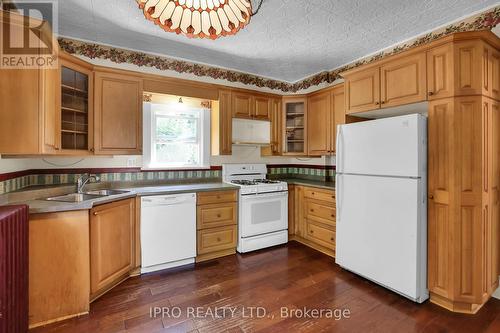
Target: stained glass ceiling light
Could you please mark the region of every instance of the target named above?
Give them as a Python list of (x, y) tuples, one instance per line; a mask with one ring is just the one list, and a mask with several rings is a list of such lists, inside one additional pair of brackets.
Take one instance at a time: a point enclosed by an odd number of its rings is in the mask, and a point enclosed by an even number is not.
[(237, 33), (241, 29), (248, 24), (252, 15), (252, 6), (250, 0), (136, 0), (147, 19), (162, 27), (166, 31), (185, 35), (190, 38), (209, 38), (214, 40), (222, 36), (232, 35)]

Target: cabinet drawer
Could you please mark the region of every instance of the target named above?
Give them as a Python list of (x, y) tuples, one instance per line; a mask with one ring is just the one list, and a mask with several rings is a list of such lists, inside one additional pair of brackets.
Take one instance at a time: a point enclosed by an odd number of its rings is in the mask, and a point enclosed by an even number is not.
[(197, 234), (198, 237), (197, 242), (198, 255), (229, 249), (236, 247), (237, 237), (237, 229), (235, 225), (231, 226), (221, 227), (211, 229), (199, 230)]
[(227, 202), (236, 202), (237, 200), (237, 191), (215, 191), (211, 192), (205, 192), (197, 193), (197, 204), (200, 205), (220, 203)]
[(305, 214), (308, 219), (319, 219), (320, 222), (330, 225), (335, 226), (336, 211), (334, 207), (329, 205), (324, 205), (316, 201), (306, 200), (305, 207)]
[(313, 199), (326, 201), (326, 203), (334, 205), (335, 201), (335, 192), (333, 191), (317, 189), (313, 188), (305, 187), (304, 190), (304, 197)]
[(306, 238), (318, 244), (331, 249), (334, 249), (335, 245), (335, 231), (315, 224), (308, 220), (307, 223), (307, 233)]
[(214, 204), (199, 206), (197, 208), (197, 229), (203, 229), (221, 226), (224, 226), (236, 224), (237, 214), (237, 207), (236, 203), (224, 203), (220, 204)]

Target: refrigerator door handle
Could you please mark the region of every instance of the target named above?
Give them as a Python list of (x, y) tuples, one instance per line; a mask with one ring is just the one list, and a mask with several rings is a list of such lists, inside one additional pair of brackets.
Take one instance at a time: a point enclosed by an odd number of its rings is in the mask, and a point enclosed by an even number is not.
[(338, 206), (338, 212), (337, 216), (340, 218), (336, 221), (336, 223), (340, 222), (340, 220), (342, 216), (342, 198), (343, 194), (342, 183), (341, 178), (342, 180), (342, 175), (341, 175), (337, 177), (336, 185), (338, 190), (337, 193), (336, 198)]
[(339, 161), (343, 161), (343, 148), (342, 150), (343, 144), (342, 125), (338, 125), (337, 134), (337, 140), (336, 145), (337, 145), (336, 149), (338, 156), (337, 160), (338, 168), (340, 172), (343, 172), (343, 168), (342, 167), (340, 162), (339, 164)]

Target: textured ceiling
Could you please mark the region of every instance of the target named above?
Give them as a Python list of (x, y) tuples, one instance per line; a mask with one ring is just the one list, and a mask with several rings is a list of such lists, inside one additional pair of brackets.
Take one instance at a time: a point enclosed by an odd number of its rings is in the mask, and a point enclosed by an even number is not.
[(212, 40), (189, 39), (184, 36), (166, 32), (145, 19), (135, 0), (59, 0), (59, 35), (93, 41), (114, 46), (164, 55), (242, 71), (289, 82), (293, 82), (325, 70), (330, 70), (369, 54), (499, 3), (498, 0), (271, 0), (265, 0), (259, 13), (252, 20), (248, 26), (236, 35)]

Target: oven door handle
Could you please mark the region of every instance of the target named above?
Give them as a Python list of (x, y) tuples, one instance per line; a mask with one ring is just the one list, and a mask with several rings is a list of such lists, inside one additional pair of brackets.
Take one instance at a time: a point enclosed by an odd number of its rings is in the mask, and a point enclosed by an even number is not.
[(279, 191), (281, 192), (262, 193), (253, 194), (249, 194), (243, 195), (241, 196), (243, 200), (246, 199), (257, 199), (264, 198), (283, 197), (288, 196), (288, 191)]

